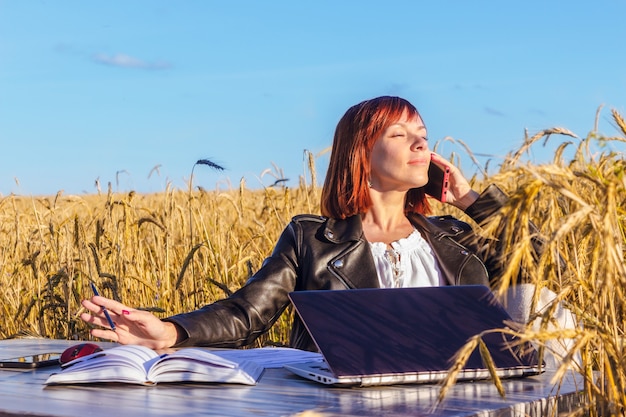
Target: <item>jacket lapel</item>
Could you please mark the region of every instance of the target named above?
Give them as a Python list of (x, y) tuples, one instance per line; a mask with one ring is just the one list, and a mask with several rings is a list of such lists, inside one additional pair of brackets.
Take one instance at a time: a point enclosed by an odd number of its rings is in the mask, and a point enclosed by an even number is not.
[(472, 262), (472, 268), (465, 267), (476, 256), (453, 238), (473, 231), (469, 225), (450, 216), (439, 216), (427, 218), (418, 214), (412, 213), (407, 216), (414, 226), (418, 228), (433, 250), (440, 270), (449, 285), (459, 285), (476, 282), (480, 283), (489, 282), (488, 274), (482, 262)]
[(324, 230), (324, 237), (331, 242), (343, 246), (342, 250), (328, 262), (327, 267), (330, 272), (342, 281), (349, 288), (379, 288), (379, 283), (377, 273), (371, 252), (368, 242), (364, 239), (360, 214), (341, 220), (329, 219), (326, 224)]

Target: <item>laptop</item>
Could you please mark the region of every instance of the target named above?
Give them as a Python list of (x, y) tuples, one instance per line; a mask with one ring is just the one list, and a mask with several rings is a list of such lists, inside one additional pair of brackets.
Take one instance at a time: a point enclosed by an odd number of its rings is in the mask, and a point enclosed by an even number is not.
[[(505, 328), (512, 319), (486, 286), (472, 285), (413, 288), (298, 291), (289, 294), (291, 301), (322, 355), (323, 361), (291, 364), (284, 366), (297, 375), (323, 384), (368, 386), (407, 383), (429, 383), (442, 381), (446, 377), (458, 350), (473, 336), (489, 329)], [(496, 373), (501, 378), (520, 377), (542, 373), (536, 350), (529, 344), (520, 345), (516, 337), (500, 332), (486, 334), (483, 338), (496, 366)], [(485, 379), (491, 376), (476, 347), (465, 367), (458, 375), (457, 380)]]

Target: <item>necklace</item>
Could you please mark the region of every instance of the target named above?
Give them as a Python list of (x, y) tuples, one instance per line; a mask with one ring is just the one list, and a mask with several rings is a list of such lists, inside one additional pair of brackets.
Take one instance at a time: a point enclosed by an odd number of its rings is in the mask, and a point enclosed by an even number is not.
[(404, 274), (400, 260), (400, 255), (394, 248), (385, 250), (385, 255), (389, 262), (392, 269), (393, 276), (394, 282), (394, 287), (400, 287), (402, 275)]

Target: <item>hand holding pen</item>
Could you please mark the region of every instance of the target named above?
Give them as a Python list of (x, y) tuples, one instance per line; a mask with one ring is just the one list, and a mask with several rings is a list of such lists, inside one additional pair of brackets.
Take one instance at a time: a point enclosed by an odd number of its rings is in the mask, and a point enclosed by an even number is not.
[[(111, 317), (106, 307), (102, 306), (102, 311), (104, 314), (107, 320), (112, 331), (116, 331), (116, 326)], [(92, 281), (90, 284), (93, 291), (94, 295), (98, 296), (100, 295), (94, 283)]]
[(179, 337), (178, 330), (173, 323), (164, 321), (147, 311), (132, 308), (117, 301), (100, 296), (95, 286), (91, 283), (92, 289), (95, 295), (90, 299), (86, 299), (81, 302), (82, 306), (88, 311), (80, 314), (81, 320), (95, 327), (90, 330), (91, 335), (97, 338), (107, 339), (122, 344), (133, 344), (145, 346), (157, 350), (166, 349), (176, 344)]

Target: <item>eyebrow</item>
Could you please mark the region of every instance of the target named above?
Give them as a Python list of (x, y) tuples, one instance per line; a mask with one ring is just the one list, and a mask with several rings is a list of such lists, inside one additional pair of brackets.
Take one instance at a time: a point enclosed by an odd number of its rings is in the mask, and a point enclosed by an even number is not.
[[(407, 123), (405, 122), (397, 122), (392, 124), (388, 127), (399, 126), (405, 128), (407, 127)], [(420, 125), (418, 128), (418, 130), (427, 130), (425, 125)]]

